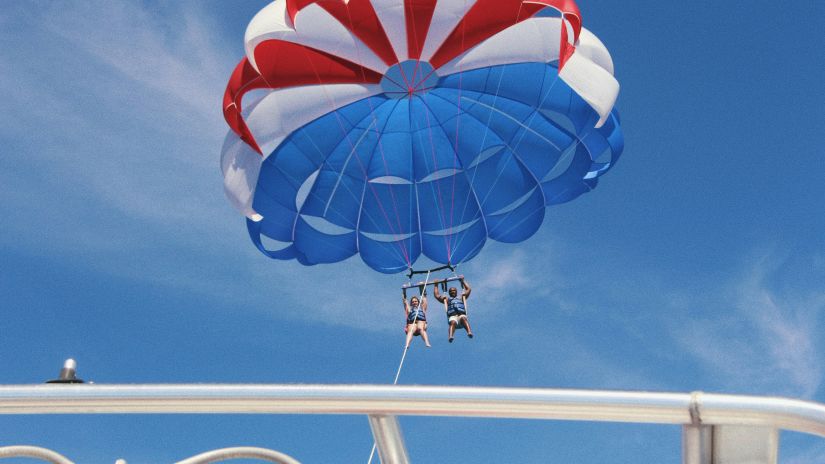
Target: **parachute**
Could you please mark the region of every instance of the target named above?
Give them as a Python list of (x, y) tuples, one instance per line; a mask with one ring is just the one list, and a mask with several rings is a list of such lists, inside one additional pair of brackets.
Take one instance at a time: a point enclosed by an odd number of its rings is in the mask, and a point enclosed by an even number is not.
[(276, 0), (255, 15), (245, 34), (246, 57), (235, 67), (224, 96), (223, 111), (231, 130), (225, 139), (221, 160), (225, 191), (233, 206), (245, 215), (251, 241), (268, 257), (310, 265), (337, 262), (357, 255), (370, 267), (385, 274), (409, 270), (422, 254), (434, 262), (455, 266), (478, 255), (487, 239), (515, 244), (529, 238), (541, 227), (547, 206), (567, 202), (596, 187), (599, 177), (611, 169), (623, 151), (623, 138), (614, 105), (619, 89), (609, 52), (596, 36), (584, 28), (574, 0)]

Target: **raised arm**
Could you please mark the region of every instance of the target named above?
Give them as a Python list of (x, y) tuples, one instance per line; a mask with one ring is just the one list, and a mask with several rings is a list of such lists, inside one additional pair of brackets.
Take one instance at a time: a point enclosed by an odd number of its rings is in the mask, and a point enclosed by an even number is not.
[(471, 288), (469, 284), (465, 282), (466, 281), (462, 278), (461, 277), (460, 281), (463, 288), (463, 295), (461, 295), (465, 298), (469, 297), (471, 292)]
[(439, 288), (440, 281), (437, 280), (433, 282), (434, 284), (434, 296), (436, 300), (442, 303), (446, 302), (446, 297), (445, 297), (440, 293)]
[(425, 294), (421, 296), (421, 300), (420, 304), (422, 309), (426, 312), (428, 307), (427, 303), (426, 292)]
[(406, 315), (409, 315), (410, 309), (406, 293), (406, 289), (402, 289), (403, 297), (403, 303)]

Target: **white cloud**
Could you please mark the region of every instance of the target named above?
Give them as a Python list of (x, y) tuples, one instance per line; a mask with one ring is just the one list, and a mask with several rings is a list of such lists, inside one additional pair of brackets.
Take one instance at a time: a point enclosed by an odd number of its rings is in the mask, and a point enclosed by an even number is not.
[[(27, 5), (16, 10), (14, 28), (0, 33), (12, 45), (0, 51), (0, 96), (13, 110), (0, 113), (0, 138), (10, 140), (15, 146), (3, 160), (16, 168), (2, 170), (4, 197), (39, 198), (29, 216), (68, 223), (78, 217), (100, 215), (100, 221), (78, 221), (41, 243), (68, 250), (75, 241), (96, 235), (102, 247), (113, 235), (124, 241), (140, 240), (145, 232), (118, 226), (118, 216), (143, 219), (146, 228), (180, 230), (181, 224), (217, 236), (229, 230), (228, 223), (214, 220), (229, 211), (223, 197), (218, 160), (221, 143), (226, 130), (220, 108), (222, 93), (230, 71), (239, 58), (219, 44), (212, 18), (192, 6), (171, 5), (175, 14), (162, 14), (136, 2), (53, 2)], [(18, 229), (27, 227), (22, 216), (17, 222)], [(69, 207), (65, 203), (70, 197), (79, 199)]]
[[(530, 275), (529, 264), (524, 253), (516, 250), (508, 254), (494, 252), (488, 249), (472, 263), (466, 266), (470, 272), (467, 277), (474, 289), (474, 299), (484, 299), (487, 305), (499, 306), (512, 297), (516, 292), (539, 289), (537, 282), (531, 282), (528, 276)], [(471, 277), (475, 280), (470, 282)]]
[(703, 311), (704, 316), (684, 319), (671, 331), (681, 348), (701, 362), (705, 368), (723, 379), (728, 386), (737, 390), (807, 397), (813, 397), (822, 385), (825, 371), (821, 349), (821, 326), (818, 319), (825, 308), (825, 296), (820, 289), (794, 288), (783, 293), (771, 287), (771, 279), (783, 262), (762, 259), (750, 265), (748, 270), (727, 289), (707, 289), (716, 296), (708, 300), (715, 312)]
[[(268, 308), (270, 291), (250, 291), (280, 281), (291, 267), (265, 261), (248, 242), (242, 218), (233, 211), (223, 195), (218, 158), (226, 128), (221, 112), (222, 95), (230, 72), (241, 57), (221, 43), (215, 18), (199, 11), (197, 3), (160, 5), (174, 11), (164, 14), (137, 2), (91, 2), (39, 2), (12, 6), (13, 28), (0, 30), (0, 40), (12, 46), (0, 47), (0, 97), (9, 109), (0, 113), (0, 140), (5, 141), (0, 172), (0, 193), (7, 222), (0, 245), (37, 254), (59, 255), (111, 274), (247, 303), (247, 307)], [(301, 289), (311, 285), (285, 289), (298, 316), (303, 308), (298, 302)], [(240, 36), (231, 43), (241, 44)]]
[(223, 49), (210, 29), (214, 29), (211, 19), (194, 10), (191, 5), (182, 8), (168, 19), (160, 12), (139, 4), (125, 2), (89, 1), (85, 2), (52, 2), (45, 12), (44, 25), (46, 29), (76, 46), (80, 52), (88, 53), (121, 73), (123, 77), (134, 84), (153, 89), (174, 100), (171, 105), (186, 105), (205, 115), (219, 115), (221, 94), (214, 91), (224, 86), (231, 68), (224, 55), (217, 53)]
[(534, 303), (540, 301), (542, 306), (552, 307), (565, 312), (574, 310), (575, 305), (566, 291), (575, 285), (567, 273), (562, 270), (567, 258), (553, 239), (546, 234), (542, 242), (534, 240), (522, 246), (507, 244), (488, 243), (480, 255), (462, 266), (458, 273), (465, 273), (473, 289), (472, 300), (485, 302), (480, 306), (498, 311), (507, 310), (526, 300)]

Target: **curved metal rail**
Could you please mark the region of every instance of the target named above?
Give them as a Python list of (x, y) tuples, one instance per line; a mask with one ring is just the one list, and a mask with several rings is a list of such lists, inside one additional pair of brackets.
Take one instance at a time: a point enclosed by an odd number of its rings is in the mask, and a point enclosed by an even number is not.
[(263, 448), (253, 447), (236, 447), (215, 450), (203, 453), (180, 461), (175, 464), (208, 464), (235, 459), (255, 459), (278, 464), (300, 464), (297, 460), (285, 454), (276, 451)]
[(20, 445), (18, 446), (10, 446), (0, 447), (0, 459), (19, 457), (37, 459), (54, 464), (75, 464), (64, 456), (54, 451), (45, 448), (33, 446)]
[(736, 455), (738, 447), (746, 447), (758, 455), (748, 462), (775, 463), (779, 428), (825, 437), (825, 405), (800, 400), (701, 393), (666, 393), (475, 387), (355, 385), (74, 385), (0, 386), (0, 414), (184, 413), (189, 414), (241, 413), (258, 414), (361, 414), (368, 415), (383, 463), (408, 463), (396, 415), (450, 416), (672, 424), (683, 426), (684, 462), (690, 464), (737, 462), (723, 457)]
[[(253, 447), (232, 447), (208, 451), (175, 463), (178, 464), (208, 464), (237, 459), (254, 459), (279, 464), (300, 464), (297, 460), (280, 452), (263, 448)], [(53, 464), (75, 464), (64, 456), (54, 451), (45, 448), (32, 446), (9, 446), (0, 448), (0, 459), (20, 457), (38, 459)], [(114, 464), (127, 464), (125, 460), (119, 459)]]

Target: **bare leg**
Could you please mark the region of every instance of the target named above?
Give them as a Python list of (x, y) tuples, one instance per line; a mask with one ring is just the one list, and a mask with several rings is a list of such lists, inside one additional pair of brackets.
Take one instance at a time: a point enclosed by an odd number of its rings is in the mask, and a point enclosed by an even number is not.
[(456, 326), (456, 322), (455, 321), (451, 321), (449, 325), (448, 334), (448, 340), (451, 344), (452, 343)]
[(428, 339), (428, 335), (426, 331), (426, 323), (424, 322), (418, 322), (418, 325), (420, 332), (419, 332), (424, 342), (427, 347), (431, 347), (431, 346)]
[(408, 324), (407, 329), (406, 339), (406, 343), (405, 347), (408, 348), (410, 345), (411, 341), (413, 337), (416, 326), (413, 324)]
[(473, 338), (473, 334), (467, 316), (461, 316), (460, 320), (464, 328), (467, 332), (469, 338)]

